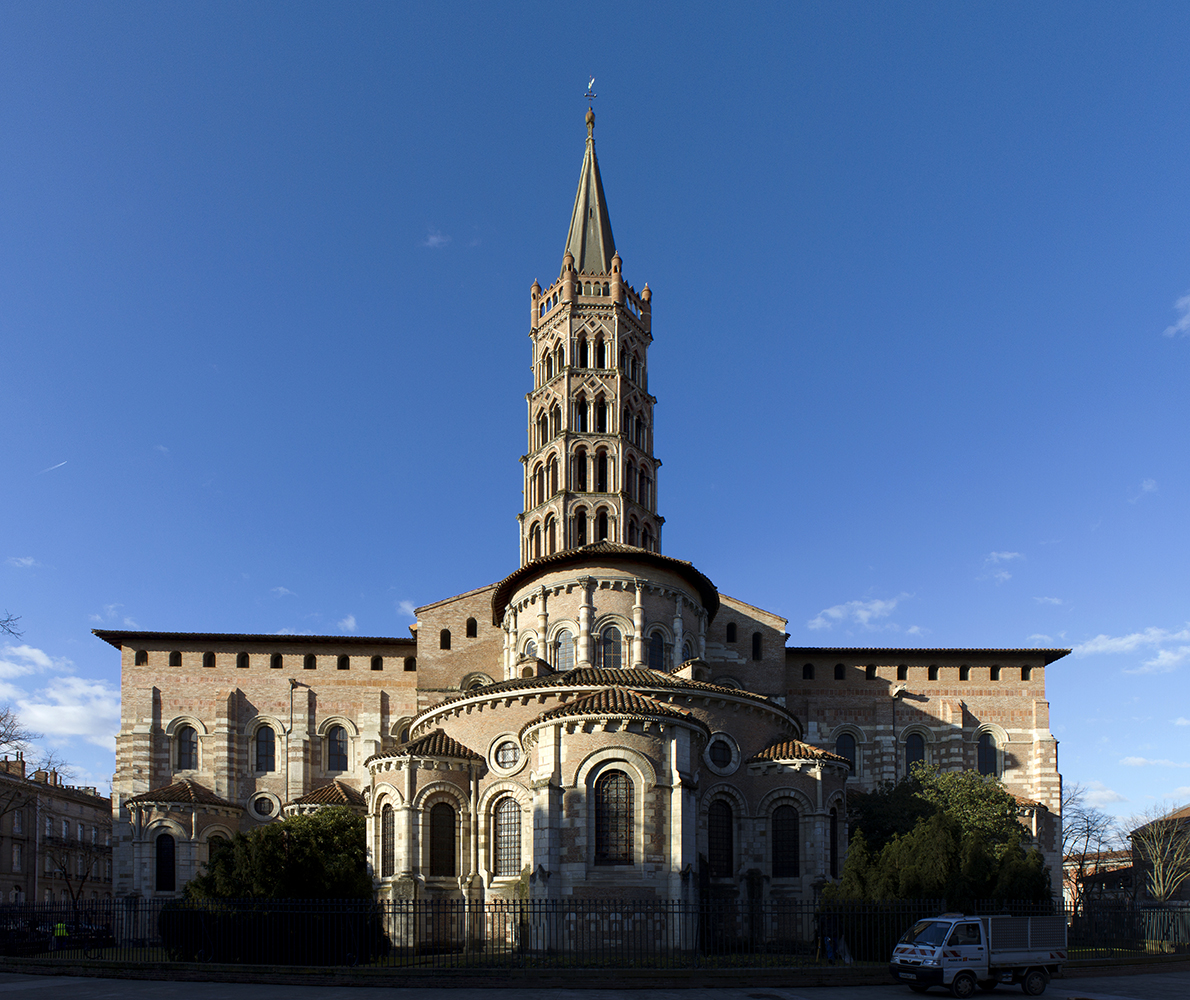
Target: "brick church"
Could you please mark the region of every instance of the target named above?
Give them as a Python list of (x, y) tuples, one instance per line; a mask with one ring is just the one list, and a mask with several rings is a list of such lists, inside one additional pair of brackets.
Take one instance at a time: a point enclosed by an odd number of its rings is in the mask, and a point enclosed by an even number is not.
[(371, 870), (379, 898), (479, 900), (511, 896), (694, 899), (701, 893), (809, 900), (839, 873), (846, 848), (845, 793), (904, 775), (916, 761), (998, 775), (1021, 803), (1022, 817), (1058, 872), (1060, 779), (1045, 690), (1045, 669), (1067, 649), (788, 648), (784, 618), (722, 593), (691, 563), (663, 553), (648, 357), (652, 337), (651, 292), (628, 285), (613, 237), (588, 111), (585, 154), (558, 279), (529, 293), (533, 367), (518, 568), (501, 581), (419, 607), (411, 637), (293, 636), (95, 630), (122, 656), (122, 717), (112, 795), (116, 895), (175, 895), (206, 861), (212, 841), (290, 815), (342, 804), (366, 816)]

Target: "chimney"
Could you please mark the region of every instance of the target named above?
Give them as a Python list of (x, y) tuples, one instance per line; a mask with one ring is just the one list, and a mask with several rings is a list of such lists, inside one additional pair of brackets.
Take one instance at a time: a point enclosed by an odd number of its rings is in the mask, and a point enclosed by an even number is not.
[(48, 782), (48, 772), (39, 768), (33, 773), (32, 778), (35, 781), (44, 784)]
[(26, 777), (25, 768), (25, 762), (20, 755), (11, 760), (6, 755), (0, 763), (0, 769), (4, 773), (22, 778)]

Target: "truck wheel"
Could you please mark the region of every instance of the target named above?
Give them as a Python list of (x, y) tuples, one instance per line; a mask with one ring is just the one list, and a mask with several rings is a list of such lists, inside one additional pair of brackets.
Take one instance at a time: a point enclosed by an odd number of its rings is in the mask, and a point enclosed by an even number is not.
[(964, 1000), (971, 997), (975, 994), (977, 987), (976, 979), (972, 973), (968, 972), (963, 972), (956, 975), (951, 985), (951, 992), (954, 997)]
[(1031, 969), (1026, 974), (1021, 983), (1022, 990), (1026, 995), (1033, 996), (1039, 996), (1044, 993), (1049, 979), (1041, 969)]

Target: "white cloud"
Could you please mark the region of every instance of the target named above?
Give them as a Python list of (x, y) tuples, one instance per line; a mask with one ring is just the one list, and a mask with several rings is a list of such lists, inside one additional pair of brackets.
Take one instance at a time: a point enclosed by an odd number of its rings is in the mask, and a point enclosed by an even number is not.
[(1130, 673), (1163, 673), (1173, 671), (1190, 657), (1190, 632), (1190, 628), (1184, 628), (1176, 632), (1154, 627), (1141, 631), (1118, 637), (1101, 634), (1074, 647), (1074, 654), (1078, 656), (1113, 653), (1131, 653), (1144, 649), (1156, 648), (1156, 655), (1145, 661), (1139, 666), (1126, 671)]
[(897, 606), (900, 601), (912, 595), (902, 594), (895, 598), (888, 600), (874, 599), (867, 601), (854, 600), (824, 609), (814, 618), (807, 622), (807, 627), (811, 629), (831, 628), (837, 624), (853, 623), (867, 629), (896, 628), (891, 624), (884, 626), (873, 624), (876, 620), (886, 618)]
[(1190, 726), (1190, 720), (1184, 717), (1180, 717), (1174, 721), (1174, 726)]
[(6, 564), (18, 568), (32, 568), (40, 565), (34, 557), (28, 556), (19, 557), (13, 556), (6, 559)]
[(1036, 641), (1048, 643), (1052, 643), (1053, 639), (1051, 636), (1043, 634), (1033, 634), (1028, 637), (1029, 641)]
[(1134, 503), (1146, 496), (1154, 494), (1158, 492), (1158, 486), (1156, 480), (1150, 478), (1142, 480), (1139, 488), (1139, 492), (1135, 495), (1129, 498), (1129, 503)]
[(1002, 552), (991, 552), (987, 557), (987, 562), (994, 564), (1016, 560), (1024, 558), (1023, 554), (1018, 552), (1004, 551)]
[(1190, 763), (1181, 763), (1166, 759), (1152, 759), (1136, 756), (1129, 756), (1120, 760), (1120, 765), (1134, 767), (1156, 766), (1184, 768), (1190, 768)]
[(353, 614), (349, 614), (337, 622), (337, 626), (341, 631), (350, 632), (355, 632), (357, 627), (356, 619)]
[(426, 238), (421, 245), (428, 248), (437, 249), (444, 247), (451, 242), (451, 237), (434, 228), (430, 228)]
[(271, 592), (279, 598), (287, 596), (297, 596), (294, 592), (283, 586), (280, 586), (271, 588)]
[(417, 617), (415, 608), (411, 601), (405, 600), (401, 600), (396, 603), (396, 610), (401, 614), (415, 620)]
[(52, 678), (47, 686), (26, 697), (14, 700), (23, 723), (49, 737), (80, 737), (107, 750), (114, 750), (116, 734), (119, 728), (120, 704), (120, 691), (101, 680), (87, 679), (69, 675), (59, 675)]
[(1034, 600), (1040, 604), (1059, 606), (1064, 604), (1063, 599), (1055, 597), (1035, 597)]
[(157, 451), (164, 456), (168, 456), (170, 454), (170, 450), (168, 447), (160, 444), (154, 446), (153, 450)]
[(272, 633), (276, 635), (313, 635), (314, 633), (308, 630), (298, 630), (286, 628), (283, 628)]
[(1012, 574), (1005, 570), (998, 570), (990, 573), (990, 578), (994, 580), (999, 584), (1006, 582), (1012, 578)]
[(1097, 808), (1102, 808), (1110, 804), (1129, 801), (1125, 797), (1098, 781), (1087, 782), (1087, 788), (1085, 796), (1085, 800), (1088, 805)]
[(1190, 293), (1176, 300), (1175, 306), (1182, 314), (1173, 325), (1166, 328), (1163, 332), (1166, 337), (1183, 336), (1190, 335)]

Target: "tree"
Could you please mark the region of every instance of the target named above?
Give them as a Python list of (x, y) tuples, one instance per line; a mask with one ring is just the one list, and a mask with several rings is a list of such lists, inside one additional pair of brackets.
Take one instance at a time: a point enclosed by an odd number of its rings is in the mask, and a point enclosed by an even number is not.
[(1086, 790), (1081, 784), (1073, 782), (1063, 786), (1061, 817), (1062, 821), (1062, 847), (1064, 886), (1072, 905), (1077, 906), (1082, 900), (1086, 879), (1110, 866), (1105, 855), (1120, 847), (1113, 819), (1101, 810), (1086, 804)]
[(233, 899), (253, 897), (306, 899), (325, 898), (371, 898), (373, 884), (366, 865), (366, 830), (364, 818), (344, 807), (334, 807), (259, 827), (246, 834), (240, 833), (222, 849), (214, 848), (204, 872), (186, 884), (186, 897), (193, 899)]
[(1139, 873), (1143, 873), (1145, 889), (1150, 897), (1159, 902), (1165, 902), (1174, 898), (1182, 884), (1190, 875), (1190, 806), (1172, 810), (1167, 806), (1158, 804), (1134, 816), (1128, 821), (1134, 868)]
[(3, 611), (0, 615), (0, 634), (6, 634), (18, 638), (23, 635), (23, 631), (16, 626), (20, 619), (20, 616), (13, 615), (7, 611)]
[(103, 868), (110, 854), (110, 846), (84, 839), (47, 838), (43, 849), (58, 877), (64, 881), (71, 898), (72, 908), (76, 909), (82, 899), (86, 884), (90, 881), (98, 881), (104, 876)]

